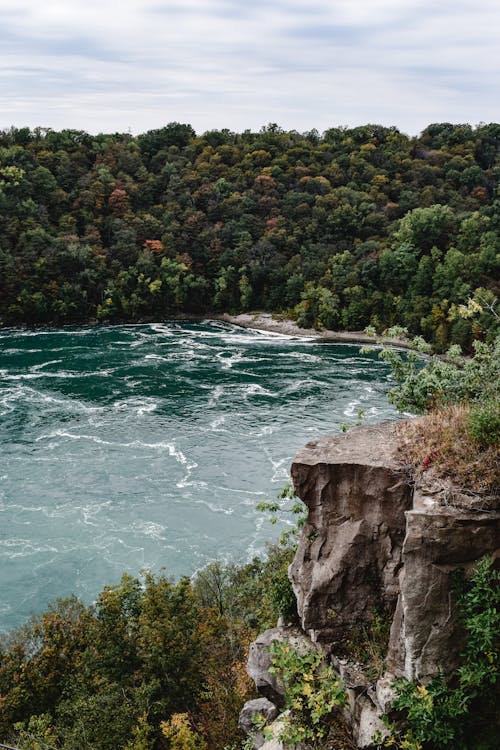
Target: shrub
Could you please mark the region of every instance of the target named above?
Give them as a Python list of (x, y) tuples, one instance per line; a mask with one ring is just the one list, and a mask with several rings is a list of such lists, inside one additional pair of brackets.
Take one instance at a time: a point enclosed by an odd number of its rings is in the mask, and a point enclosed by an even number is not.
[(282, 681), (285, 691), (285, 707), (290, 711), (282, 716), (283, 726), (278, 738), (285, 744), (293, 746), (299, 743), (307, 743), (308, 747), (318, 748), (329, 733), (334, 713), (347, 702), (346, 693), (331, 665), (325, 664), (324, 657), (320, 652), (310, 649), (303, 652), (293, 649), (288, 641), (276, 641), (271, 645), (272, 665), (269, 671), (277, 675)]
[(500, 401), (491, 399), (484, 403), (472, 408), (467, 421), (467, 429), (469, 434), (482, 450), (496, 446), (500, 443)]
[(405, 728), (399, 729), (393, 724), (391, 735), (385, 742), (385, 746), (411, 750), (431, 749), (468, 750), (495, 750), (498, 736), (495, 726), (496, 687), (500, 663), (499, 635), (500, 631), (500, 573), (494, 569), (492, 558), (484, 557), (477, 565), (471, 577), (467, 580), (462, 570), (455, 573), (455, 585), (459, 615), (467, 637), (461, 665), (446, 681), (442, 674), (438, 675), (426, 686), (404, 679), (394, 682), (397, 695), (392, 707), (404, 714)]

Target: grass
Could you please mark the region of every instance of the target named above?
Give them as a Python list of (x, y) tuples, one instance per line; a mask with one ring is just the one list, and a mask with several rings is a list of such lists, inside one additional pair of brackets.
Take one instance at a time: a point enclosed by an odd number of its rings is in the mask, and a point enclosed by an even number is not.
[(472, 436), (468, 428), (472, 406), (461, 404), (437, 408), (420, 418), (403, 422), (397, 428), (400, 440), (400, 454), (402, 463), (413, 466), (418, 479), (448, 482), (465, 492), (481, 495), (497, 495), (500, 491), (500, 469), (499, 444), (482, 447)]
[(373, 612), (366, 623), (353, 627), (345, 644), (345, 656), (356, 661), (361, 666), (366, 677), (371, 682), (375, 682), (384, 673), (385, 659), (388, 647), (392, 617), (388, 612)]

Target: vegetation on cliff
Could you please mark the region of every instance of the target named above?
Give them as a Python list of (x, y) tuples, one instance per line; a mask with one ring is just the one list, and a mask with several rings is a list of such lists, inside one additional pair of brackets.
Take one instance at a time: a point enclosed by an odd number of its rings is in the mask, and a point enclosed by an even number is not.
[[(379, 355), (391, 365), (395, 384), (389, 393), (389, 399), (399, 410), (423, 414), (419, 420), (402, 422), (399, 428), (401, 460), (421, 479), (426, 471), (440, 482), (447, 481), (471, 494), (487, 494), (499, 496), (500, 490), (500, 335), (496, 334), (489, 344), (477, 341), (473, 342), (473, 357), (463, 358), (459, 347), (451, 346), (445, 359), (430, 353), (432, 347), (418, 336), (409, 343), (413, 348), (407, 355), (392, 349), (383, 349)], [(400, 336), (404, 333), (400, 328), (395, 331)]]
[(486, 295), (499, 292), (500, 214), (498, 196), (500, 125), (431, 124), (418, 138), (409, 138), (395, 129), (374, 125), (301, 134), (270, 125), (257, 132), (210, 131), (198, 137), (189, 125), (173, 123), (136, 137), (126, 134), (92, 136), (82, 131), (16, 128), (0, 132), (0, 315), (6, 323), (74, 323), (96, 319), (109, 322), (171, 316), (181, 312), (268, 310), (290, 314), (303, 326), (358, 330), (370, 324), (379, 331), (397, 322), (424, 336), (442, 350), (452, 341), (468, 349), (474, 337), (487, 337), (493, 318), (486, 306), (474, 322), (454, 314), (478, 288)]
[(497, 746), (500, 727), (498, 679), (500, 663), (500, 573), (494, 569), (493, 560), (485, 556), (477, 565), (468, 580), (461, 571), (454, 571), (458, 610), (466, 637), (461, 666), (447, 679), (443, 674), (436, 675), (426, 686), (403, 678), (395, 683), (397, 695), (392, 709), (399, 714), (399, 720), (390, 724), (390, 734), (381, 745), (402, 750), (442, 749), (465, 750), (494, 750)]

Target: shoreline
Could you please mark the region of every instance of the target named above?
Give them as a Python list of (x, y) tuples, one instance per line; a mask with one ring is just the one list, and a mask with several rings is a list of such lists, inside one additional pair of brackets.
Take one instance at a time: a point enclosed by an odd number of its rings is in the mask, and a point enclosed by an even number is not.
[(207, 319), (220, 320), (240, 327), (294, 336), (313, 338), (319, 341), (335, 343), (349, 343), (370, 344), (374, 346), (388, 345), (407, 349), (411, 348), (409, 342), (404, 339), (380, 336), (376, 337), (369, 335), (362, 331), (335, 331), (327, 329), (319, 330), (312, 328), (300, 328), (293, 320), (268, 313), (256, 312), (258, 313), (241, 313), (237, 315), (224, 314), (204, 317)]
[(243, 328), (297, 337), (314, 339), (320, 342), (366, 344), (376, 346), (389, 346), (407, 349), (411, 348), (409, 342), (404, 339), (380, 336), (376, 337), (369, 335), (362, 331), (335, 331), (327, 329), (303, 328), (299, 327), (296, 322), (277, 313), (263, 312), (249, 312), (236, 314), (224, 313), (209, 313), (205, 314), (181, 313), (161, 320), (149, 318), (132, 321), (101, 322), (96, 320), (90, 320), (84, 323), (75, 323), (57, 324), (50, 322), (39, 324), (19, 324), (7, 325), (0, 320), (0, 330), (8, 328), (18, 329), (59, 328), (92, 326), (94, 327), (120, 325), (145, 325), (178, 321), (194, 321), (211, 320), (225, 322)]

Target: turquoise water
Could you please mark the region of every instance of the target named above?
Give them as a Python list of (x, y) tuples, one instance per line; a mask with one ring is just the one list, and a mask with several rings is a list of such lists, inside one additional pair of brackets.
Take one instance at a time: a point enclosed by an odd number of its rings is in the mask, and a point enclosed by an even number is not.
[(358, 346), (338, 345), (242, 329), (211, 321), (201, 323), (0, 331), (0, 631), (17, 626), (56, 597), (76, 594), (89, 603), (106, 583), (116, 583), (124, 570), (137, 574), (142, 567), (175, 575), (190, 574), (212, 559), (248, 560), (280, 533), (255, 506), (260, 500), (273, 499), (286, 482), (292, 457), (304, 443), (321, 433), (337, 432), (342, 421), (355, 421), (358, 408), (365, 409), (368, 422), (398, 416), (386, 400), (388, 369), (374, 354), (360, 355)]

